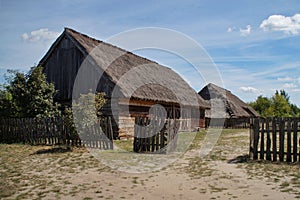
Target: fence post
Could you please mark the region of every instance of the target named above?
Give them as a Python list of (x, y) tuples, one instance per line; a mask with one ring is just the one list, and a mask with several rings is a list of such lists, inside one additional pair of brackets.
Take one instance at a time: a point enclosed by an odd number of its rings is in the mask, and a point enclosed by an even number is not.
[(254, 160), (255, 159), (254, 154), (255, 138), (255, 120), (256, 119), (252, 118), (250, 120), (250, 147), (249, 151), (250, 159)]
[(298, 136), (298, 118), (294, 118), (293, 121), (293, 162), (297, 162), (297, 157), (298, 151), (297, 153), (298, 138), (297, 140)]
[(265, 155), (264, 149), (264, 145), (265, 129), (265, 121), (266, 123), (265, 119), (262, 119), (261, 122), (261, 139), (260, 144), (261, 142), (260, 147), (260, 159), (263, 160), (264, 158), (264, 153)]
[(292, 158), (291, 157), (291, 151), (292, 147), (291, 144), (292, 146), (291, 135), (291, 121), (289, 118), (287, 121), (287, 155), (286, 160), (287, 162), (291, 162)]
[(277, 161), (277, 143), (276, 145), (277, 141), (277, 133), (276, 135), (277, 129), (276, 131), (277, 127), (277, 122), (276, 118), (273, 118), (272, 123), (272, 139), (273, 147), (272, 145), (273, 157), (273, 161)]
[(255, 118), (254, 121), (254, 152), (253, 150), (254, 155), (253, 156), (254, 160), (257, 160), (258, 158), (258, 148), (259, 140), (260, 124), (260, 120), (257, 118)]
[(279, 137), (280, 141), (279, 142), (279, 159), (282, 163), (284, 160), (284, 143), (285, 127), (285, 123), (284, 119), (281, 118), (280, 120), (279, 127), (280, 125), (279, 131), (280, 129)]
[(266, 160), (271, 160), (271, 142), (270, 133), (270, 129), (269, 125), (270, 121), (267, 117), (266, 122), (266, 129), (267, 135), (266, 150)]

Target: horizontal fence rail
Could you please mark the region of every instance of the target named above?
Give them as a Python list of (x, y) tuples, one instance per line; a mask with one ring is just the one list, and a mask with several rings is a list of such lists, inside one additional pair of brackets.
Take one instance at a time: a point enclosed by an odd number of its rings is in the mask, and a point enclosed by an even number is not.
[(26, 143), (34, 145), (59, 145), (84, 146), (93, 148), (108, 149), (113, 149), (113, 141), (112, 139), (113, 135), (111, 121), (110, 117), (99, 119), (95, 124), (95, 125), (86, 129), (84, 134), (78, 134), (73, 125), (66, 120), (61, 117), (54, 118), (18, 118), (0, 119), (0, 143)]
[(295, 162), (300, 161), (300, 138), (299, 134), (300, 128), (300, 118), (269, 118), (265, 119), (261, 118), (257, 118), (255, 119), (251, 119), (250, 128), (250, 158), (257, 160), (257, 159), (274, 161), (287, 162)]

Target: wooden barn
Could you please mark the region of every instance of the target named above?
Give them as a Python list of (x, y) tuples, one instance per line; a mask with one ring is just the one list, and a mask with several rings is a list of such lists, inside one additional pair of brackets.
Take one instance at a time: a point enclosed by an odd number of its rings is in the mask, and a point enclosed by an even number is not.
[(86, 92), (96, 84), (96, 92), (105, 92), (108, 103), (104, 107), (102, 113), (105, 115), (114, 115), (114, 134), (115, 138), (124, 135), (133, 135), (134, 121), (134, 116), (145, 116), (149, 115), (149, 109), (158, 104), (166, 110), (168, 117), (173, 118), (178, 118), (180, 121), (180, 130), (191, 131), (194, 127), (205, 126), (205, 110), (210, 106), (175, 72), (169, 68), (115, 46), (95, 39), (68, 28), (65, 28), (64, 32), (59, 36), (39, 63), (43, 67), (48, 81), (54, 83), (57, 93), (55, 100), (63, 105), (70, 106), (72, 101), (72, 95), (74, 88), (74, 82), (81, 67), (89, 65), (89, 69), (83, 77), (87, 80), (79, 86), (84, 85)]
[(251, 118), (259, 117), (259, 114), (255, 110), (229, 91), (214, 84), (210, 83), (202, 89), (198, 94), (205, 100), (209, 102), (211, 109), (207, 110), (205, 115), (206, 119), (206, 128), (214, 118), (214, 122), (209, 126), (221, 126), (226, 128), (230, 127), (235, 128), (247, 128), (250, 117)]

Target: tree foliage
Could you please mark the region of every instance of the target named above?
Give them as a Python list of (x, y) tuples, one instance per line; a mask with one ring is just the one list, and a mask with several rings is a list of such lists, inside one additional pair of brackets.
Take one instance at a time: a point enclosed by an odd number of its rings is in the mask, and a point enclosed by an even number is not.
[(40, 66), (36, 67), (33, 67), (28, 74), (23, 73), (14, 71), (7, 71), (11, 74), (8, 80), (8, 84), (3, 87), (0, 92), (0, 105), (1, 109), (0, 113), (2, 117), (51, 117), (55, 116), (59, 114), (58, 105), (52, 101), (56, 91), (53, 84), (46, 81), (46, 76), (42, 73), (43, 68)]
[[(90, 92), (91, 93), (85, 94), (81, 94), (78, 100), (72, 102), (72, 109), (70, 108), (66, 108), (63, 115), (65, 123), (67, 123), (70, 128), (70, 132), (74, 134), (77, 134), (77, 130), (81, 131), (86, 130), (96, 124), (98, 119), (101, 115), (100, 111), (106, 102), (105, 95), (105, 93), (98, 93), (94, 94)], [(74, 124), (74, 120), (76, 120), (76, 125)]]
[(295, 104), (291, 104), (289, 100), (290, 98), (286, 91), (285, 90), (281, 90), (278, 92), (277, 90), (275, 93), (271, 98), (269, 98), (261, 96), (257, 97), (256, 101), (252, 102), (248, 104), (255, 109), (262, 117), (295, 117), (300, 115), (300, 110)]
[(75, 117), (76, 121), (81, 122), (82, 127), (87, 127), (93, 125), (97, 122), (98, 117), (102, 116), (100, 111), (106, 102), (105, 95), (105, 93), (96, 93), (96, 94), (89, 92), (91, 93), (85, 94), (81, 94), (79, 99), (76, 101), (74, 101), (72, 106), (75, 112), (76, 113), (72, 113), (75, 114), (74, 119)]

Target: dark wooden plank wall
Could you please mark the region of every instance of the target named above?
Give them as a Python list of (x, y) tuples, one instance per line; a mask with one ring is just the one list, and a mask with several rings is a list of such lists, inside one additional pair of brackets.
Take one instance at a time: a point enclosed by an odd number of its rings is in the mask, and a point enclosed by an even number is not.
[[(48, 82), (54, 83), (55, 89), (59, 92), (55, 97), (55, 101), (66, 103), (70, 105), (72, 99), (73, 85), (79, 69), (83, 65), (88, 65), (88, 70), (83, 71), (84, 75), (87, 78), (79, 85), (80, 89), (83, 89), (82, 93), (87, 93), (95, 84), (97, 87), (97, 91), (106, 93), (107, 98), (110, 98), (113, 89), (115, 85), (110, 80), (106, 74), (102, 72), (104, 71), (94, 63), (97, 63), (90, 58), (85, 60), (85, 56), (66, 35), (59, 43), (54, 50), (49, 58), (42, 63)], [(96, 81), (99, 80), (98, 84)]]
[(9, 119), (0, 119), (0, 143), (26, 143), (34, 145), (59, 145), (80, 146), (84, 146), (94, 148), (109, 149), (113, 149), (113, 137), (111, 119), (109, 118), (103, 118), (101, 119), (83, 135), (78, 135), (76, 131), (72, 131), (71, 125), (67, 123), (64, 119), (59, 117), (57, 118), (45, 118), (41, 119), (31, 118), (23, 118), (19, 119), (15, 118)]

